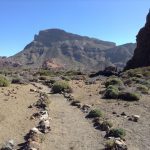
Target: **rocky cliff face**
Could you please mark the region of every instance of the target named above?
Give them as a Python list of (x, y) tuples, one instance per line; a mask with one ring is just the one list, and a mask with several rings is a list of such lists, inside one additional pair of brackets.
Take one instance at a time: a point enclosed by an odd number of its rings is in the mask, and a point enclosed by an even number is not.
[(141, 29), (140, 30), (137, 36), (137, 46), (134, 52), (134, 54), (131, 60), (129, 61), (128, 62), (125, 68), (126, 69), (131, 69), (139, 67), (150, 66), (150, 10), (147, 16), (146, 21), (146, 22), (145, 26)]

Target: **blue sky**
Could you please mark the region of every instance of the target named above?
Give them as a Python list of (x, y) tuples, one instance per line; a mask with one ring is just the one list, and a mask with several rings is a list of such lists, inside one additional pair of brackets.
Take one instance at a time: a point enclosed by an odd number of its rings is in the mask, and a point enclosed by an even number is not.
[(111, 41), (115, 42), (118, 45), (130, 42), (135, 42), (135, 37), (140, 29), (145, 23), (145, 18), (147, 14), (150, 7), (150, 0), (0, 0), (0, 56), (9, 56), (14, 54), (22, 50), (25, 46), (27, 44), (33, 40), (35, 34), (36, 34), (41, 30), (52, 28), (60, 28), (70, 32), (97, 38), (104, 40)]

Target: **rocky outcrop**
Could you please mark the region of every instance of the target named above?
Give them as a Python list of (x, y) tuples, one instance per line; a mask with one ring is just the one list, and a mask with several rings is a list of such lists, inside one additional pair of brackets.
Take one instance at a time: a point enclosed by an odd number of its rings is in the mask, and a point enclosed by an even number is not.
[(52, 59), (51, 60), (47, 60), (43, 63), (42, 68), (47, 69), (49, 69), (54, 70), (52, 69), (56, 70), (60, 69), (64, 69), (65, 66), (61, 65), (63, 64), (59, 64), (55, 61), (57, 60)]
[(125, 68), (125, 70), (130, 69), (141, 67), (150, 66), (150, 10), (147, 16), (146, 21), (146, 22), (145, 26), (141, 29), (140, 30), (137, 36), (137, 46), (134, 52), (134, 54), (131, 60), (129, 60)]

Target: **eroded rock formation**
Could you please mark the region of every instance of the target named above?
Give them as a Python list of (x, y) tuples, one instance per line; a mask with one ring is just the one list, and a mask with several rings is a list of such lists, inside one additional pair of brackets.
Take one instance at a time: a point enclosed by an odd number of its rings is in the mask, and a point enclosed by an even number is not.
[(137, 46), (134, 52), (134, 54), (131, 60), (129, 60), (125, 68), (125, 70), (130, 69), (141, 67), (150, 66), (150, 10), (149, 12), (146, 19), (146, 23), (144, 27), (140, 29), (140, 30), (137, 36)]

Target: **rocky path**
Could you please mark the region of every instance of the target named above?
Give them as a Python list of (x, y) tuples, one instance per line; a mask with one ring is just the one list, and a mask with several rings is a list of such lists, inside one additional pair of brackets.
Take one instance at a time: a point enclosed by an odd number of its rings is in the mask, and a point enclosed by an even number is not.
[[(61, 95), (57, 95), (51, 94), (50, 97), (51, 102), (50, 106), (50, 110), (49, 114), (52, 119), (51, 124), (51, 131), (50, 133), (46, 135), (46, 138), (42, 146), (42, 149), (45, 150), (53, 149), (54, 150), (99, 150), (103, 148), (103, 138), (101, 134), (101, 133), (94, 129), (91, 123), (86, 118), (85, 120), (85, 115), (78, 109), (74, 107), (70, 106), (66, 99)], [(46, 92), (49, 93), (49, 89), (45, 88), (44, 86), (42, 92)]]

